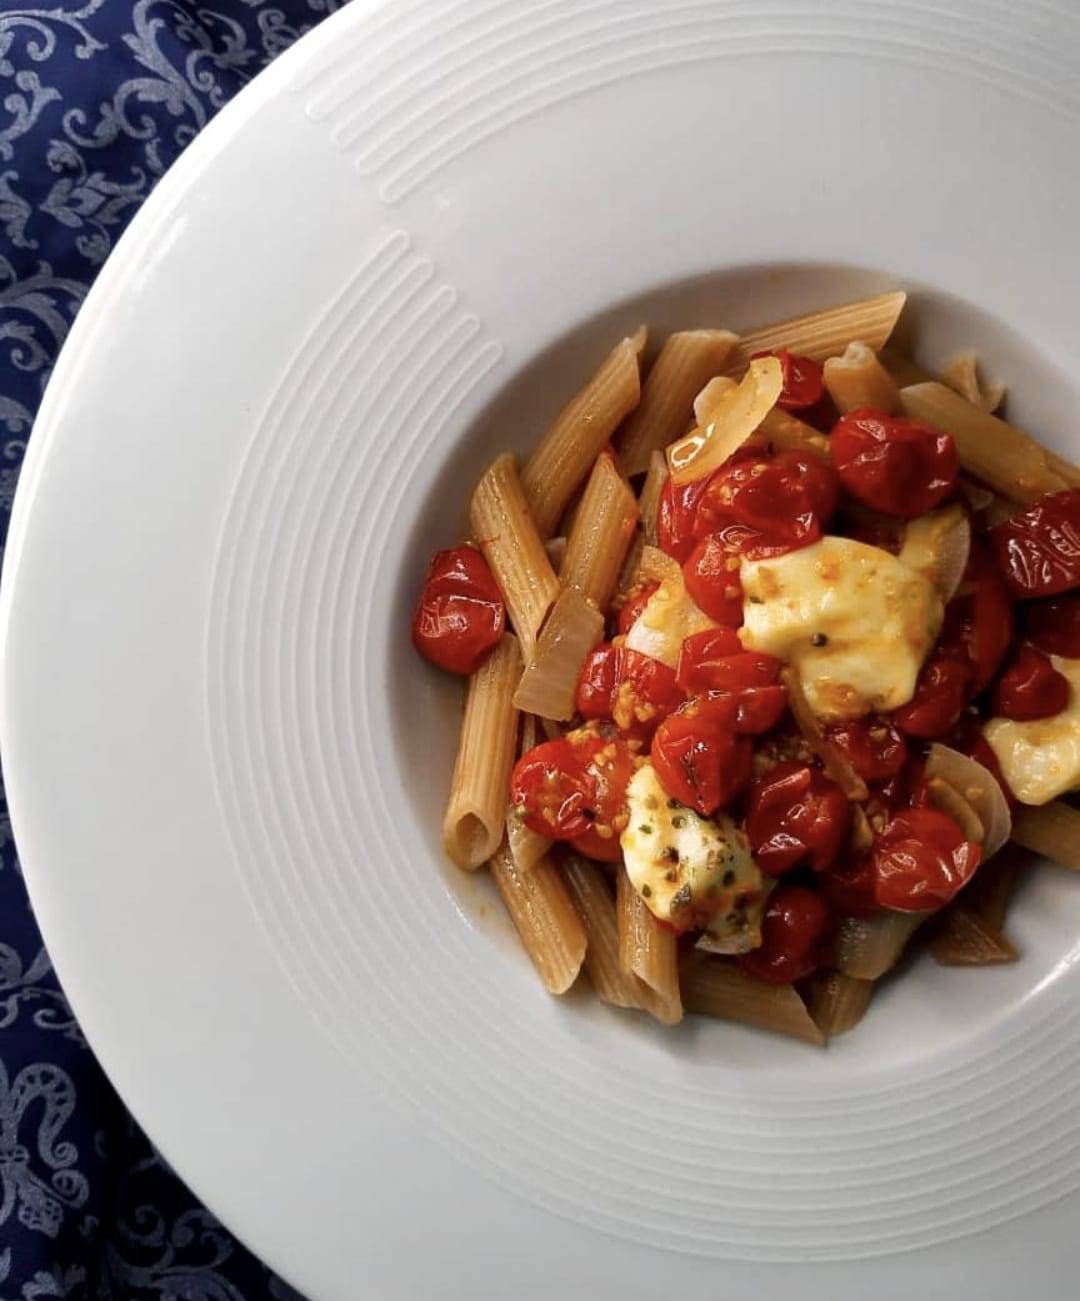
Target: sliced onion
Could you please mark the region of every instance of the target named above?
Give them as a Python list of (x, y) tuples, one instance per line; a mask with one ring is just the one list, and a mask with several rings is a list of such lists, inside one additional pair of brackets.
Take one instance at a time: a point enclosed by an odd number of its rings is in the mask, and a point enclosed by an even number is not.
[(770, 356), (753, 360), (745, 376), (736, 388), (717, 398), (709, 425), (700, 426), (667, 448), (667, 458), (672, 480), (677, 485), (693, 481), (715, 472), (751, 436), (775, 405), (783, 390), (783, 374), (779, 359)]
[(693, 407), (695, 420), (698, 426), (706, 426), (714, 419), (723, 399), (738, 388), (738, 381), (728, 376), (715, 376), (710, 380), (694, 399)]
[(514, 698), (514, 706), (547, 720), (569, 720), (574, 712), (577, 681), (587, 655), (603, 636), (604, 619), (596, 607), (575, 589), (570, 588), (563, 591), (552, 608), (538, 639), (533, 656), (523, 673)]
[(971, 803), (943, 778), (935, 776), (928, 779), (927, 786), (930, 801), (938, 810), (948, 815), (958, 826), (966, 839), (981, 845), (985, 842), (985, 830), (982, 822)]
[(849, 799), (855, 801), (867, 800), (869, 794), (867, 786), (839, 747), (827, 738), (803, 691), (798, 674), (794, 669), (787, 667), (781, 671), (781, 679), (787, 691), (788, 703), (796, 725), (810, 749), (820, 760), (827, 775), (838, 784)]
[(956, 791), (974, 809), (983, 828), (983, 860), (995, 854), (1011, 836), (1012, 820), (1007, 802), (998, 782), (988, 768), (969, 756), (939, 743), (933, 743), (930, 748), (926, 764), (927, 778), (939, 777)]
[(906, 565), (931, 581), (945, 602), (949, 601), (959, 588), (967, 565), (971, 540), (971, 530), (966, 514), (959, 505), (954, 504), (915, 519), (908, 523), (898, 558)]

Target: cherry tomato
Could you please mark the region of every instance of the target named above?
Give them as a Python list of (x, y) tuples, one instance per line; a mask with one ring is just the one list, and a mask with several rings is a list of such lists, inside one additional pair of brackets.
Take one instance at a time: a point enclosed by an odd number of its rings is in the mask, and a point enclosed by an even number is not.
[(676, 682), (675, 672), (660, 661), (623, 646), (601, 643), (587, 657), (580, 673), (576, 693), (576, 709), (587, 719), (612, 719), (622, 731), (642, 736), (651, 734), (662, 718), (680, 705), (685, 697)]
[(738, 960), (744, 970), (764, 980), (777, 984), (792, 983), (809, 975), (821, 964), (823, 941), (830, 924), (830, 911), (826, 900), (816, 891), (797, 885), (781, 885), (770, 896), (762, 924), (762, 944)]
[(892, 724), (907, 736), (922, 740), (932, 740), (944, 736), (955, 724), (968, 700), (972, 671), (968, 656), (962, 645), (954, 641), (939, 640), (921, 668), (912, 700), (890, 713), (889, 718)]
[(979, 845), (966, 839), (954, 820), (938, 810), (930, 808), (912, 808), (896, 815), (877, 838), (870, 855), (874, 876), (874, 899), (880, 907), (901, 911), (922, 911), (944, 907), (973, 875), (980, 862), (981, 850)]
[(714, 661), (723, 660), (745, 652), (737, 632), (732, 628), (722, 627), (693, 634), (683, 641), (676, 671), (676, 677), (681, 689), (689, 696), (708, 690), (713, 684), (710, 674), (710, 666)]
[(965, 648), (972, 670), (970, 691), (973, 696), (985, 689), (993, 679), (1012, 640), (1014, 625), (1011, 599), (996, 567), (984, 548), (973, 539), (963, 581), (957, 594), (947, 607), (943, 640), (948, 641), (958, 640)]
[(628, 632), (642, 612), (652, 595), (659, 587), (659, 583), (647, 583), (631, 594), (620, 610), (617, 621), (617, 632), (624, 635)]
[(830, 439), (831, 458), (844, 488), (857, 500), (887, 515), (909, 520), (934, 508), (953, 491), (960, 465), (952, 436), (902, 416), (895, 416), (867, 407), (843, 415), (833, 429)]
[(475, 671), (501, 638), (505, 624), (505, 612), (500, 592), (484, 556), (472, 546), (460, 546), (436, 553), (431, 562), (413, 621), (412, 638), (417, 650), (432, 663), (451, 672), (467, 675)]
[(830, 865), (847, 839), (851, 823), (851, 805), (839, 786), (818, 769), (793, 761), (779, 763), (751, 786), (747, 806), (746, 829), (755, 859), (763, 872), (777, 877), (803, 862), (816, 871), (822, 871)]
[(989, 531), (990, 544), (997, 564), (1009, 588), (1016, 596), (1024, 598), (1056, 595), (1080, 587), (1080, 489), (1070, 489), (1041, 497), (1029, 510), (1003, 521)]
[(1029, 603), (1024, 608), (1024, 626), (1028, 639), (1043, 652), (1069, 658), (1080, 658), (1080, 594), (1054, 597)]
[(849, 860), (843, 859), (818, 877), (819, 887), (836, 914), (840, 916), (866, 917), (881, 911), (874, 894), (875, 877), (872, 861), (868, 854), (860, 858)]
[[(819, 539), (838, 501), (839, 484), (831, 467), (817, 456), (786, 450), (774, 456), (749, 456), (727, 464), (710, 477), (698, 502), (694, 525), (698, 538), (734, 525), (749, 531), (742, 535), (740, 549), (748, 558), (758, 559), (807, 546)], [(725, 542), (739, 545), (738, 535), (726, 535)]]
[(606, 738), (596, 727), (585, 727), (531, 749), (518, 760), (511, 777), (511, 799), (519, 817), (534, 831), (551, 839), (567, 840), (584, 855), (606, 861), (618, 861), (621, 857), (619, 838), (628, 818), (626, 789), (633, 772), (632, 752), (624, 741)]
[(694, 634), (684, 640), (680, 653), (676, 674), (677, 682), (686, 695), (730, 696), (736, 706), (735, 727), (740, 734), (755, 735), (771, 730), (781, 720), (787, 705), (786, 691), (778, 681), (781, 663), (772, 657), (744, 650), (733, 630), (717, 629)]
[(740, 626), (743, 621), (743, 595), (739, 572), (739, 555), (732, 545), (726, 544), (721, 534), (712, 534), (698, 542), (683, 567), (686, 588), (691, 598), (704, 613), (722, 625), (733, 628)]
[(686, 484), (675, 486), (669, 478), (662, 491), (657, 511), (657, 537), (659, 548), (682, 564), (687, 561), (701, 535), (695, 531), (697, 507), (711, 479), (707, 476)]
[(668, 795), (707, 816), (730, 803), (749, 781), (752, 762), (751, 742), (735, 731), (736, 706), (727, 698), (710, 699), (698, 697), (688, 702), (662, 722), (652, 740), (651, 757), (658, 779)]
[(779, 348), (771, 352), (765, 351), (752, 354), (752, 359), (769, 356), (775, 356), (781, 363), (783, 386), (777, 405), (783, 409), (791, 412), (800, 411), (813, 406), (820, 401), (824, 393), (823, 368), (812, 358), (790, 353), (787, 349)]
[(1020, 647), (995, 686), (992, 708), (994, 713), (1016, 721), (1031, 721), (1046, 718), (1060, 713), (1067, 707), (1070, 697), (1070, 685), (1068, 679), (1053, 666), (1048, 657), (1034, 647), (1025, 645)]
[(908, 747), (903, 737), (887, 719), (881, 718), (856, 719), (826, 728), (827, 737), (837, 745), (856, 771), (866, 782), (875, 783), (886, 781), (900, 772), (908, 758)]

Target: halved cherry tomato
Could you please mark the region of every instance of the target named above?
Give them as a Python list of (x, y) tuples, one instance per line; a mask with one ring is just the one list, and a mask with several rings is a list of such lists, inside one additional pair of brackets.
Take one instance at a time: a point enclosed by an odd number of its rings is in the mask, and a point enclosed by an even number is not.
[(922, 911), (944, 907), (973, 875), (981, 860), (980, 845), (967, 840), (954, 820), (938, 810), (930, 808), (912, 808), (896, 815), (877, 838), (870, 855), (874, 876), (874, 899), (880, 907), (901, 911)]
[(944, 736), (955, 724), (968, 700), (972, 671), (967, 653), (959, 642), (941, 639), (934, 648), (919, 672), (913, 699), (888, 715), (892, 724), (907, 736), (923, 740), (932, 740)]
[(722, 628), (694, 634), (684, 640), (680, 653), (676, 674), (677, 683), (687, 696), (727, 694), (736, 705), (735, 728), (743, 735), (759, 734), (771, 730), (780, 720), (787, 706), (786, 690), (778, 681), (781, 663), (772, 657), (744, 650), (733, 630)]
[(820, 401), (824, 393), (823, 369), (820, 364), (807, 356), (793, 354), (786, 349), (781, 348), (770, 351), (763, 351), (752, 354), (752, 359), (769, 356), (775, 356), (781, 363), (783, 386), (777, 405), (783, 409), (791, 412), (800, 411), (813, 406)]
[(818, 877), (819, 887), (837, 916), (865, 917), (881, 911), (874, 894), (875, 876), (870, 855), (854, 859), (842, 859)]
[(594, 724), (533, 748), (518, 760), (511, 777), (511, 799), (518, 815), (530, 829), (550, 839), (568, 840), (582, 854), (605, 861), (619, 861), (621, 854), (619, 837), (628, 819), (626, 789), (634, 770), (632, 752), (624, 740), (606, 737)]
[(1068, 658), (1080, 658), (1080, 594), (1059, 596), (1029, 603), (1024, 608), (1024, 629), (1029, 640), (1043, 652)]
[(900, 772), (908, 758), (908, 747), (902, 735), (887, 719), (881, 718), (856, 719), (826, 728), (827, 737), (837, 745), (856, 771), (866, 782), (875, 783), (886, 781)]
[(652, 740), (651, 757), (658, 779), (668, 795), (707, 816), (730, 803), (749, 781), (752, 762), (751, 742), (735, 731), (736, 706), (727, 696), (715, 699), (698, 697), (689, 701), (662, 722)]
[(696, 532), (697, 505), (710, 481), (709, 475), (694, 481), (677, 486), (669, 479), (662, 490), (657, 511), (657, 538), (660, 549), (683, 564), (689, 557), (701, 535)]
[(993, 679), (1012, 640), (1014, 625), (1011, 599), (994, 563), (984, 548), (973, 539), (961, 588), (947, 607), (943, 641), (959, 640), (965, 648), (972, 670), (970, 693), (976, 695), (985, 689)]
[(617, 621), (617, 632), (624, 635), (628, 632), (642, 612), (652, 595), (658, 589), (659, 583), (646, 583), (632, 593), (620, 609)]
[(704, 613), (717, 622), (731, 628), (739, 627), (743, 621), (743, 595), (739, 572), (739, 552), (718, 533), (712, 534), (698, 542), (683, 567), (686, 588), (691, 598)]
[(693, 634), (683, 641), (676, 671), (676, 677), (681, 689), (688, 695), (698, 694), (707, 690), (712, 685), (709, 667), (714, 661), (745, 653), (737, 632), (733, 628), (722, 627)]
[[(739, 546), (742, 554), (753, 560), (801, 548), (818, 540), (835, 509), (840, 491), (836, 476), (831, 467), (819, 457), (794, 451), (783, 451), (774, 456), (749, 456), (726, 464), (711, 477), (697, 505), (694, 527), (699, 538), (734, 524), (748, 530)], [(729, 534), (724, 541), (736, 543), (737, 537)]]
[(831, 458), (844, 488), (857, 500), (885, 514), (904, 519), (915, 518), (939, 505), (954, 489), (960, 464), (952, 436), (919, 422), (870, 408), (861, 408), (843, 415), (830, 434)]
[(762, 944), (738, 960), (744, 970), (768, 982), (778, 984), (792, 983), (806, 977), (821, 965), (823, 941), (830, 924), (830, 909), (822, 894), (803, 886), (782, 884), (770, 896), (762, 924)]
[(990, 544), (997, 564), (1010, 590), (1018, 597), (1027, 598), (1061, 594), (1080, 586), (1080, 489), (1070, 489), (1043, 496), (1028, 510), (1003, 521), (989, 531)]
[(623, 646), (601, 643), (587, 657), (579, 676), (575, 701), (577, 709), (585, 719), (612, 719), (620, 730), (640, 736), (650, 735), (663, 717), (678, 707), (685, 697), (677, 684), (675, 672), (660, 661)]
[(1031, 721), (1046, 718), (1062, 712), (1068, 705), (1071, 693), (1068, 679), (1055, 668), (1045, 654), (1032, 646), (1024, 645), (1019, 648), (995, 686), (992, 706), (994, 713), (1016, 721)]
[(451, 672), (467, 675), (475, 671), (502, 637), (505, 624), (505, 610), (498, 586), (482, 553), (469, 545), (437, 552), (431, 562), (413, 621), (412, 638), (417, 650), (432, 663)]
[(847, 839), (851, 823), (851, 804), (839, 786), (818, 769), (793, 761), (778, 764), (752, 784), (747, 805), (746, 830), (755, 859), (763, 872), (778, 877), (801, 863), (807, 863), (814, 871), (822, 871), (831, 864)]

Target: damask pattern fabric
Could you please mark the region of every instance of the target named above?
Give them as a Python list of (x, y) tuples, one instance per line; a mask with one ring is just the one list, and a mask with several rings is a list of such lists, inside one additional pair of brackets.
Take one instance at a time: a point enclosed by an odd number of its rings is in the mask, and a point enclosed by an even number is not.
[[(342, 0), (63, 0), (27, 5), (0, 0), (0, 540), (5, 536), (19, 469), (44, 387), (62, 342), (100, 266), (153, 185), (212, 116), (238, 89)], [(101, 1073), (64, 999), (30, 912), (4, 803), (0, 805), (0, 1300), (237, 1301), (297, 1298), (197, 1203), (139, 1131)]]

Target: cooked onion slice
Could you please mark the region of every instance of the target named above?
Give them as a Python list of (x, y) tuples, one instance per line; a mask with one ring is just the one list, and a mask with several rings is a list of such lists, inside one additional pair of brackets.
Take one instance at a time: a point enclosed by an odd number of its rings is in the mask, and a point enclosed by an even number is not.
[(782, 367), (778, 359), (770, 356), (753, 360), (744, 378), (736, 388), (719, 396), (712, 408), (710, 423), (695, 429), (667, 449), (667, 457), (672, 480), (676, 485), (691, 482), (714, 472), (751, 436), (775, 405), (783, 389)]
[(927, 779), (939, 778), (967, 803), (977, 816), (983, 830), (982, 847), (984, 860), (996, 853), (1009, 838), (1012, 830), (1012, 819), (1007, 802), (999, 784), (989, 769), (969, 756), (939, 743), (934, 743), (930, 748), (926, 764)]
[(966, 514), (957, 503), (912, 520), (907, 526), (899, 556), (902, 562), (932, 582), (946, 604), (957, 592), (967, 565), (971, 540), (970, 526)]

